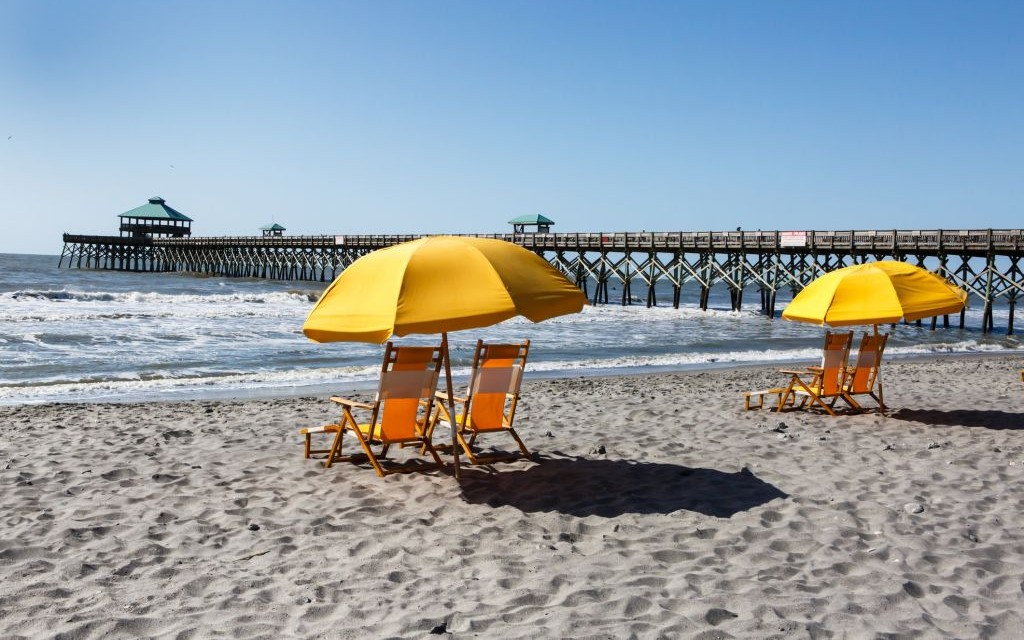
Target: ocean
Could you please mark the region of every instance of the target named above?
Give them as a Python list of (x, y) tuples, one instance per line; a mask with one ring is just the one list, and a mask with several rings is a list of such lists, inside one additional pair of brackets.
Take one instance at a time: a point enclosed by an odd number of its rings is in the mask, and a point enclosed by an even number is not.
[[(315, 344), (304, 337), (300, 327), (326, 283), (274, 281), (197, 276), (193, 274), (112, 272), (57, 268), (58, 256), (0, 254), (0, 404), (222, 398), (323, 393), (371, 386), (377, 377), (383, 346), (353, 343)], [(823, 328), (760, 316), (755, 291), (746, 294), (749, 309), (731, 312), (726, 290), (713, 290), (708, 311), (698, 309), (696, 288), (685, 289), (679, 310), (666, 303), (646, 309), (642, 298), (630, 307), (613, 304), (585, 308), (582, 313), (537, 323), (515, 318), (492, 327), (449, 334), (456, 377), (465, 378), (476, 340), (515, 341), (532, 340), (527, 376), (566, 376), (699, 369), (748, 364), (781, 364), (813, 360), (820, 355)], [(1024, 345), (1017, 336), (1006, 336), (1007, 309), (996, 307), (994, 334), (981, 333), (981, 307), (976, 301), (967, 311), (967, 327), (931, 330), (928, 325), (900, 324), (893, 329), (885, 357), (992, 352), (1024, 352)], [(426, 344), (439, 340), (427, 335), (397, 339), (404, 344)], [(670, 290), (657, 294), (660, 301), (671, 301)], [(783, 309), (787, 300), (780, 295), (776, 309)]]

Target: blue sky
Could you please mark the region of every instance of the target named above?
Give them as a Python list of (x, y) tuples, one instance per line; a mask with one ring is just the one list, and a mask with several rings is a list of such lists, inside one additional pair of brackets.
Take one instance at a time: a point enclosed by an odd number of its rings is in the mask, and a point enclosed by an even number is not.
[(316, 2), (54, 2), (0, 0), (0, 252), (59, 254), (62, 232), (114, 233), (118, 215), (157, 194), (193, 219), (197, 235), (244, 235), (275, 219), (295, 234), (504, 232), (511, 217), (539, 213), (556, 220), (555, 231), (754, 229), (1020, 228), (1024, 180), (1024, 2), (880, 2), (716, 1), (686, 2), (458, 1)]

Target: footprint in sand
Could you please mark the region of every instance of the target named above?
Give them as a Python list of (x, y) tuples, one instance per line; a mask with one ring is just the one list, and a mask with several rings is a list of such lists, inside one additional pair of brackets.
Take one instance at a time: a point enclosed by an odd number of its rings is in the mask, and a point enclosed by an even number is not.
[(132, 469), (121, 468), (106, 472), (101, 474), (100, 477), (109, 481), (118, 481), (132, 477), (138, 474)]
[(712, 608), (705, 614), (704, 618), (707, 623), (713, 626), (716, 626), (724, 622), (738, 617), (738, 614), (725, 609), (717, 608)]

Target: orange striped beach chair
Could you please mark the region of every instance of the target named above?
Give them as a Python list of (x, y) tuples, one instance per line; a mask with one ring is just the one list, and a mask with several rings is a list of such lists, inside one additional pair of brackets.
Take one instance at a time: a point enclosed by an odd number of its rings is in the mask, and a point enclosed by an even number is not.
[(848, 400), (846, 388), (848, 372), (848, 359), (852, 341), (852, 332), (840, 333), (827, 332), (825, 338), (822, 367), (813, 367), (806, 370), (780, 370), (792, 377), (779, 397), (777, 410), (782, 411), (785, 406), (792, 403), (798, 395), (802, 397), (799, 407), (819, 405), (830, 415), (836, 415), (833, 407), (838, 399)]
[[(380, 477), (390, 474), (439, 469), (443, 464), (430, 440), (429, 428), (442, 360), (441, 347), (396, 347), (390, 342), (386, 345), (377, 394), (372, 403), (364, 403), (336, 396), (330, 399), (343, 407), (339, 423), (308, 429), (301, 429), (299, 433), (305, 436), (305, 457), (326, 452), (325, 467), (329, 467), (335, 462), (357, 462), (362, 456), (342, 455), (343, 436), (349, 431), (355, 437), (365, 456)], [(432, 455), (433, 463), (413, 462), (403, 465), (384, 464), (389, 448), (394, 444), (419, 446), (423, 452)], [(334, 433), (331, 449), (311, 450), (310, 437), (315, 433)], [(355, 410), (368, 414), (368, 420), (356, 419)], [(375, 446), (380, 448), (379, 452), (374, 451)]]
[(880, 367), (882, 355), (886, 345), (888, 334), (877, 334), (865, 333), (861, 341), (853, 368), (849, 369), (845, 384), (843, 399), (854, 409), (862, 409), (853, 396), (860, 395), (869, 395), (876, 403), (881, 411), (885, 411), (883, 388)]
[[(487, 344), (479, 340), (476, 347), (466, 396), (453, 396), (456, 407), (456, 439), (472, 464), (481, 464), (530, 456), (529, 451), (513, 426), (520, 393), (521, 383), (529, 349), (529, 340), (516, 344)], [(482, 455), (476, 449), (477, 440), (482, 434), (506, 432), (516, 441), (519, 453), (501, 453)], [(448, 398), (447, 393), (439, 392), (432, 428), (438, 424), (451, 428), (451, 419), (446, 402)]]

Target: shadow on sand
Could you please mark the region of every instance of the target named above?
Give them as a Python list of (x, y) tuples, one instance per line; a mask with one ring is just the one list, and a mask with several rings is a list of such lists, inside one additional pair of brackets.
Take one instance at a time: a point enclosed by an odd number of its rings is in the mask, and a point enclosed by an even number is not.
[(891, 413), (888, 417), (899, 420), (912, 421), (934, 426), (957, 426), (986, 428), (996, 430), (1024, 430), (1024, 414), (993, 410), (958, 409), (949, 411), (935, 410), (918, 410), (905, 408)]
[(745, 468), (738, 472), (728, 473), (713, 469), (693, 468), (671, 464), (571, 457), (537, 457), (538, 464), (525, 469), (500, 469), (493, 473), (484, 468), (463, 468), (462, 491), (464, 500), (473, 504), (485, 504), (492, 507), (509, 506), (525, 512), (555, 512), (581, 517), (593, 515), (610, 518), (625, 514), (666, 514), (681, 510), (691, 511), (711, 516), (726, 518), (788, 495), (758, 478)]

